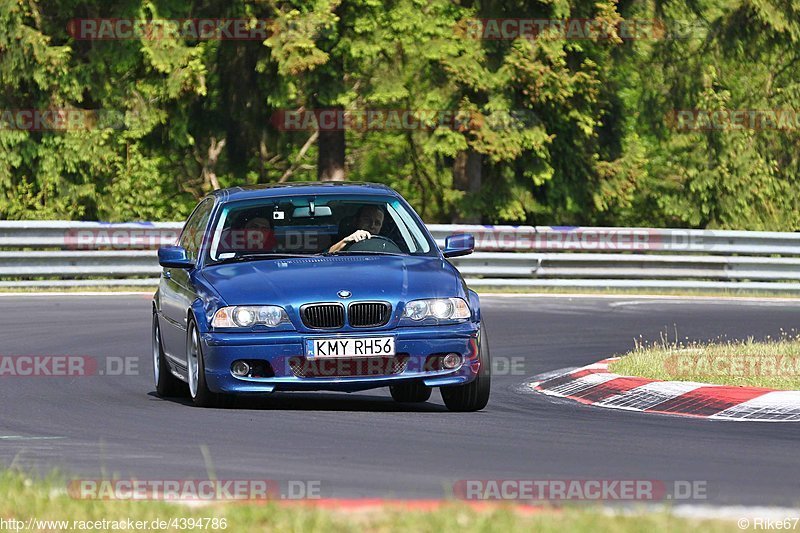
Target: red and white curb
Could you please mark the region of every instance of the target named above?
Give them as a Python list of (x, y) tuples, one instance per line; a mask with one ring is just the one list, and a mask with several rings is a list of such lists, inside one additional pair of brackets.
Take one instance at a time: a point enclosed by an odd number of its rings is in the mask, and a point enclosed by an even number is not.
[(661, 381), (638, 377), (623, 376), (609, 372), (608, 365), (619, 358), (609, 358), (602, 361), (536, 382), (528, 383), (531, 390), (551, 396), (566, 398), (594, 406), (644, 412), (696, 417), (721, 420), (783, 422), (788, 421), (800, 421), (800, 391), (780, 391), (764, 388), (731, 386), (679, 381)]

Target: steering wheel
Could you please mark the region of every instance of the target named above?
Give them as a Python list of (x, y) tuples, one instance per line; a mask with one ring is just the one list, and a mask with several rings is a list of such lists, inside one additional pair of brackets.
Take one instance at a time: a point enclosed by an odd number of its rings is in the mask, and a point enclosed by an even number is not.
[(390, 239), (384, 236), (378, 235), (373, 235), (371, 238), (356, 242), (347, 243), (343, 249), (347, 251), (353, 251), (399, 253), (403, 251)]

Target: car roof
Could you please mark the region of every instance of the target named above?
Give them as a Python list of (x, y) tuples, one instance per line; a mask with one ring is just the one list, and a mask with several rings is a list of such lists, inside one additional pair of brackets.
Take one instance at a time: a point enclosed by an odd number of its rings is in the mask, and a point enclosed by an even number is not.
[(286, 183), (265, 184), (233, 187), (214, 191), (209, 195), (223, 201), (230, 201), (265, 198), (296, 195), (332, 195), (336, 194), (349, 195), (353, 194), (401, 196), (388, 186), (382, 184), (362, 182), (293, 182)]

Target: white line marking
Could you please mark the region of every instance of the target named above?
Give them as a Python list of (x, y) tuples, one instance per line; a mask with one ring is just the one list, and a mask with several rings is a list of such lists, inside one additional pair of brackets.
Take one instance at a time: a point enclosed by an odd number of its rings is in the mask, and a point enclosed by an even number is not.
[(768, 519), (776, 521), (782, 521), (790, 517), (795, 517), (800, 515), (800, 509), (796, 508), (780, 507), (742, 506), (721, 506), (686, 504), (677, 504), (672, 509), (672, 514), (679, 517), (699, 519), (720, 519), (737, 520), (741, 518), (759, 518)]
[[(711, 420), (774, 422), (800, 422), (800, 391), (773, 391), (726, 409), (714, 415), (702, 417)], [(591, 402), (592, 406), (639, 412), (645, 411), (662, 403), (682, 396), (701, 387), (721, 387), (725, 385), (680, 381), (654, 381), (604, 399), (598, 402)], [(608, 362), (599, 362), (572, 370), (564, 369), (550, 373), (552, 377), (542, 379), (543, 373), (536, 377), (539, 380), (527, 382), (524, 387), (530, 391), (556, 397), (569, 397), (617, 378), (634, 377), (605, 372), (598, 372), (574, 379), (548, 389), (536, 389), (541, 383), (551, 379), (590, 369), (607, 370)], [(683, 413), (671, 413), (679, 417)], [(609, 362), (617, 359), (610, 357)]]
[(43, 297), (74, 296), (116, 296), (153, 296), (156, 290), (148, 292), (136, 292), (132, 291), (114, 292), (110, 291), (82, 292), (0, 292), (0, 298), (5, 297), (26, 297), (30, 296)]
[(4, 436), (0, 435), (0, 440), (53, 440), (64, 439), (67, 437), (55, 436), (28, 436), (12, 435), (8, 435)]
[(642, 411), (666, 401), (692, 391), (704, 385), (699, 383), (687, 382), (672, 382), (668, 381), (662, 382), (657, 381), (640, 386), (593, 404), (597, 406), (629, 410), (638, 411)]
[[(708, 305), (728, 305), (732, 302), (742, 303), (746, 303), (753, 306), (769, 307), (784, 306), (789, 305), (796, 306), (800, 300), (789, 300), (775, 299), (759, 300), (755, 299), (749, 300), (719, 300), (695, 300), (690, 302)], [(678, 300), (665, 300), (660, 302), (641, 300), (631, 300), (625, 301), (613, 302), (607, 305), (613, 308), (639, 306), (657, 303), (662, 304), (675, 304), (680, 305), (687, 302)]]
[(731, 420), (729, 419), (742, 420), (776, 421), (800, 421), (800, 391), (775, 391), (770, 392), (729, 408), (709, 417), (712, 419)]
[(540, 383), (547, 380), (565, 375), (573, 372), (577, 370), (582, 367), (567, 367), (561, 369), (543, 373), (533, 376), (528, 383), (529, 386), (534, 387)]
[(594, 299), (627, 300), (653, 300), (698, 301), (707, 301), (711, 302), (720, 301), (759, 302), (768, 302), (794, 304), (800, 303), (800, 298), (792, 297), (769, 297), (719, 296), (661, 295), (631, 294), (583, 294), (579, 293), (573, 294), (538, 293), (479, 293), (479, 297), (508, 298), (539, 298), (568, 299)]
[(619, 375), (608, 373), (594, 373), (576, 379), (549, 389), (543, 389), (538, 392), (554, 396), (570, 396), (598, 385), (617, 378)]

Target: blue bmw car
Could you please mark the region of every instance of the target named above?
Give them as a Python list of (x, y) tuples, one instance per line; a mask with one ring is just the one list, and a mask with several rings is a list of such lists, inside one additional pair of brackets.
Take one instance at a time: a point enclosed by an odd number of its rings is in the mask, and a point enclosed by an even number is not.
[(154, 375), (157, 393), (162, 397), (179, 395), (187, 386), (194, 405), (205, 407), (224, 404), (235, 395), (267, 394), (276, 391), (360, 391), (387, 386), (397, 402), (426, 402), (436, 386), (450, 411), (475, 411), (486, 407), (490, 393), (491, 365), (487, 334), (481, 318), (479, 299), (446, 258), (470, 254), (475, 246), (472, 235), (451, 235), (442, 252), (417, 214), (398, 193), (381, 184), (313, 183), (235, 188), (215, 191), (199, 203), (188, 219), (176, 246), (164, 246), (157, 252), (163, 271), (153, 303), (152, 340)]

